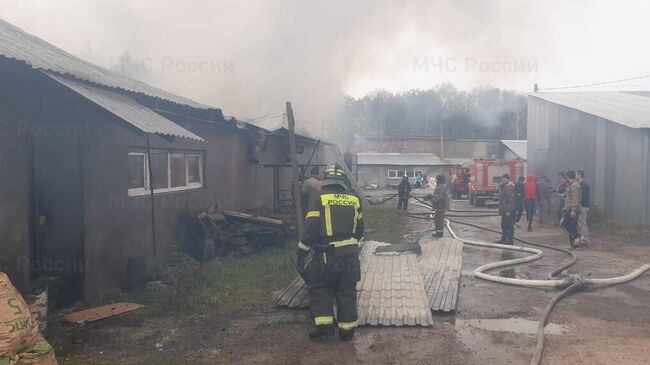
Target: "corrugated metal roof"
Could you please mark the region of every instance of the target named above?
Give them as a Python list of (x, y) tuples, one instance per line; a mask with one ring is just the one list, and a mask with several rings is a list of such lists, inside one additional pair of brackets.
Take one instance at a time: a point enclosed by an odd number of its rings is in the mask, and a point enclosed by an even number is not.
[[(427, 297), (415, 254), (409, 252), (373, 254), (376, 248), (384, 243), (373, 241), (366, 241), (363, 245), (360, 253), (361, 273), (361, 279), (357, 285), (357, 302), (359, 321), (359, 325), (406, 326), (433, 326), (433, 320)], [(308, 292), (303, 280), (297, 277), (285, 290), (277, 301), (278, 306), (293, 308), (305, 308), (309, 306)]]
[(502, 143), (509, 149), (519, 157), (524, 160), (527, 160), (527, 140), (501, 140)]
[(650, 128), (650, 98), (625, 92), (540, 92), (529, 94), (530, 96), (568, 107), (599, 117), (612, 121), (631, 128)]
[(425, 238), (420, 241), (422, 249), (422, 255), (419, 262), (423, 278), (424, 285), (428, 298), (431, 311), (445, 311), (443, 312), (455, 311), (457, 304), (459, 287), (461, 276), (463, 242), (449, 237), (445, 237), (441, 239)]
[(358, 165), (397, 165), (404, 166), (408, 165), (419, 166), (430, 166), (447, 165), (451, 163), (441, 160), (438, 156), (432, 153), (375, 153), (365, 152), (357, 154), (357, 161)]
[(138, 129), (146, 133), (153, 133), (163, 135), (168, 135), (187, 138), (205, 142), (202, 138), (176, 124), (157, 113), (143, 106), (132, 99), (122, 94), (110, 91), (71, 80), (57, 75), (45, 73), (58, 82), (129, 123)]
[(36, 69), (48, 70), (59, 74), (66, 75), (95, 84), (112, 88), (117, 88), (136, 93), (141, 93), (151, 97), (158, 98), (178, 104), (185, 105), (199, 109), (217, 109), (151, 86), (118, 73), (100, 67), (72, 55), (50, 44), (45, 41), (22, 30), (5, 21), (0, 18), (0, 56), (24, 62)]

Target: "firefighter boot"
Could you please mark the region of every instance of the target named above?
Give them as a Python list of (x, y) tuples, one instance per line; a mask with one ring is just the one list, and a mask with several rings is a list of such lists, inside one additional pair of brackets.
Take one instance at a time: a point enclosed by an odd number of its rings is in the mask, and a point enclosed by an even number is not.
[(310, 332), (309, 333), (309, 338), (312, 339), (317, 339), (319, 338), (333, 336), (335, 333), (335, 329), (334, 325), (320, 325)]
[(343, 330), (339, 329), (339, 336), (341, 340), (345, 342), (350, 341), (353, 339), (355, 331), (355, 329), (345, 330)]

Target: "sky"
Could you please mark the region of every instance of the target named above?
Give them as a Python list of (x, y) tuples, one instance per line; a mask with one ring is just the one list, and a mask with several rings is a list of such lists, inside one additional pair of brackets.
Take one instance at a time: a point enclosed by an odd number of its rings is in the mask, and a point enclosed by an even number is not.
[[(448, 0), (334, 0), (326, 1), (292, 0), (0, 0), (1, 18), (79, 57), (108, 68), (113, 68), (158, 87), (222, 109), (225, 114), (247, 119), (282, 111), (285, 101), (291, 101), (298, 122), (317, 122), (331, 118), (342, 95), (359, 97), (377, 90), (400, 91), (431, 88), (442, 83), (451, 83), (461, 90), (490, 85), (529, 93), (537, 82), (542, 89), (585, 84), (650, 75), (650, 49), (647, 45), (650, 23), (646, 20), (650, 10), (650, 1), (552, 0), (538, 1), (516, 0)], [(591, 90), (650, 90), (650, 78), (585, 89)]]

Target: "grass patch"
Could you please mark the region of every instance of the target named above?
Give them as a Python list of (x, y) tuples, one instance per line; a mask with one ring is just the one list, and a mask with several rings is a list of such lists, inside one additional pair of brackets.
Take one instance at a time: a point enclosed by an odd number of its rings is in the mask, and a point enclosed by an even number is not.
[(404, 235), (412, 231), (406, 224), (406, 220), (401, 211), (396, 209), (396, 205), (389, 202), (381, 205), (367, 206), (363, 212), (365, 229), (373, 229), (374, 231), (369, 237), (369, 239), (396, 244), (400, 243), (403, 239)]
[(272, 291), (284, 288), (297, 275), (290, 261), (290, 257), (294, 252), (294, 245), (288, 243), (243, 257), (223, 257), (207, 263), (201, 263), (184, 254), (173, 254), (154, 274), (152, 279), (161, 283), (154, 288), (147, 290), (139, 299), (147, 305), (147, 313), (170, 313), (190, 315), (199, 314), (226, 314), (247, 308), (268, 300)]

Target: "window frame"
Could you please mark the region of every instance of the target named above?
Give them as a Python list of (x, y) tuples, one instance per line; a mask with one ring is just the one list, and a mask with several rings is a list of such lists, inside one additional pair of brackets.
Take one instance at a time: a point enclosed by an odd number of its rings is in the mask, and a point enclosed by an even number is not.
[[(204, 151), (171, 150), (163, 149), (157, 149), (149, 151), (152, 153), (167, 153), (167, 187), (153, 189), (153, 194), (159, 194), (200, 189), (204, 187)], [(128, 156), (143, 156), (143, 167), (145, 184), (145, 188), (128, 188), (128, 194), (129, 198), (151, 194), (149, 152), (138, 150), (129, 151)], [(171, 187), (171, 166), (172, 154), (183, 154), (185, 163), (185, 186)], [(199, 182), (189, 182), (189, 157), (197, 157), (199, 166)]]
[[(149, 168), (148, 160), (146, 152), (129, 151), (128, 156), (139, 156), (143, 158), (143, 177), (144, 186), (136, 188), (128, 188), (128, 196), (135, 196), (144, 195), (148, 193), (148, 189), (150, 185), (149, 182), (149, 177), (148, 166)], [(128, 172), (128, 166), (127, 168), (127, 174)]]

